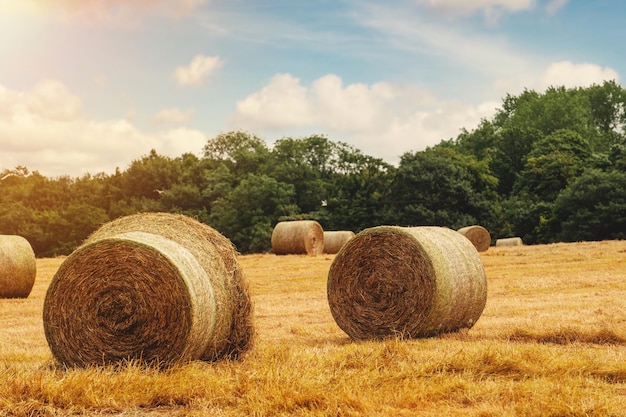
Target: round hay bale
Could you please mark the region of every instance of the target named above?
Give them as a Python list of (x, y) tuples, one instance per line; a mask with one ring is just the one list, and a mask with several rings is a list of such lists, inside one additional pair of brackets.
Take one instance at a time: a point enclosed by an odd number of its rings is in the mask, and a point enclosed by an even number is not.
[(337, 324), (353, 339), (380, 339), (390, 337), (414, 338), (425, 337), (472, 327), (482, 314), (487, 299), (487, 283), (483, 264), (475, 248), (470, 241), (454, 230), (440, 227), (415, 227), (379, 226), (362, 231), (345, 244), (332, 262), (327, 281), (327, 293), (331, 312)]
[(36, 260), (34, 252), (30, 244), (24, 237), (16, 235), (0, 235), (0, 298), (26, 298), (29, 296), (34, 284), (36, 275)]
[(185, 216), (162, 213), (146, 213), (121, 218), (102, 226), (63, 262), (53, 279), (44, 302), (44, 330), (54, 356), (64, 365), (85, 366), (111, 363), (126, 359), (134, 359), (164, 365), (193, 359), (214, 360), (222, 358), (236, 358), (249, 348), (253, 339), (252, 311), (247, 284), (237, 263), (236, 252), (230, 241), (210, 227)]
[[(161, 235), (184, 246), (196, 257), (212, 279), (213, 290), (217, 300), (217, 320), (216, 327), (221, 330), (213, 337), (213, 343), (208, 346), (200, 359), (209, 361), (223, 358), (236, 359), (251, 348), (254, 341), (253, 309), (250, 296), (249, 285), (237, 260), (238, 253), (230, 240), (211, 227), (187, 216), (168, 213), (140, 213), (119, 218), (104, 225), (91, 235), (88, 241), (127, 231), (140, 231)], [(225, 273), (217, 275), (209, 273), (214, 267), (213, 251), (206, 251), (210, 247), (215, 248), (223, 261)]]
[(475, 247), (478, 252), (483, 252), (488, 250), (491, 244), (491, 237), (488, 231), (483, 227), (478, 225), (474, 225), (461, 228), (457, 230), (460, 233), (470, 240), (470, 241)]
[(355, 233), (351, 231), (323, 231), (324, 239), (324, 247), (323, 252), (327, 254), (334, 254), (338, 253), (342, 246), (348, 241), (355, 236)]
[(44, 331), (54, 357), (66, 366), (86, 366), (108, 364), (128, 359), (168, 365), (179, 361), (198, 359), (210, 341), (216, 324), (216, 301), (205, 271), (189, 251), (180, 245), (161, 236), (142, 232), (129, 232), (98, 240), (81, 246), (66, 258), (53, 278), (44, 301)]
[(497, 239), (496, 242), (495, 246), (498, 247), (505, 247), (522, 246), (523, 242), (521, 238), (519, 237), (512, 237), (510, 238), (505, 238)]
[(292, 221), (280, 222), (274, 227), (271, 238), (271, 244), (273, 252), (278, 255), (295, 254), (306, 254), (314, 256), (322, 254), (324, 246), (324, 235), (322, 226), (317, 221), (311, 220), (301, 220), (299, 221)]

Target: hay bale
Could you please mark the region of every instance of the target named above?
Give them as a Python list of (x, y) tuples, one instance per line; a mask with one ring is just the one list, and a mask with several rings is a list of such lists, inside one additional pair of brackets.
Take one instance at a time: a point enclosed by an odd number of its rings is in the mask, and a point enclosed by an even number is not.
[(222, 332), (223, 338), (215, 337), (212, 345), (208, 346), (201, 359), (206, 360), (213, 360), (221, 358), (236, 359), (250, 349), (254, 341), (254, 328), (249, 285), (237, 260), (238, 253), (230, 240), (209, 226), (184, 215), (165, 213), (142, 213), (117, 219), (104, 225), (90, 236), (89, 241), (108, 235), (131, 230), (147, 232), (161, 235), (182, 245), (191, 251), (207, 272), (213, 268), (212, 252), (206, 250), (210, 245), (216, 249), (224, 263), (225, 273), (212, 281), (213, 288), (218, 300), (217, 312), (218, 318), (217, 326), (221, 328), (229, 328), (230, 332)]
[(355, 236), (355, 233), (351, 231), (323, 231), (324, 241), (324, 247), (323, 252), (327, 254), (334, 254), (338, 253), (342, 246)]
[(505, 247), (522, 246), (523, 242), (521, 238), (519, 237), (512, 237), (510, 238), (505, 238), (497, 239), (496, 242), (495, 246), (498, 247)]
[(331, 312), (337, 324), (353, 339), (380, 339), (390, 337), (414, 338), (425, 337), (472, 327), (479, 318), (486, 304), (487, 284), (484, 268), (478, 252), (469, 240), (453, 230), (439, 227), (414, 227), (380, 226), (361, 231), (343, 247), (332, 262), (327, 281), (327, 294)]
[(456, 231), (460, 233), (470, 240), (470, 241), (475, 247), (478, 252), (483, 252), (488, 250), (491, 244), (491, 237), (488, 231), (483, 227), (478, 225), (474, 225), (461, 228)]
[(322, 226), (317, 221), (309, 220), (301, 220), (299, 221), (292, 221), (280, 222), (274, 227), (271, 238), (271, 244), (273, 252), (278, 255), (295, 254), (306, 254), (314, 256), (322, 254), (324, 246), (324, 235)]
[[(237, 262), (235, 249), (230, 241), (210, 227), (185, 216), (165, 213), (144, 213), (118, 219), (101, 227), (64, 261), (53, 279), (44, 304), (44, 326), (49, 344), (56, 358), (64, 364), (77, 366), (115, 362), (127, 358), (168, 365), (175, 362), (195, 359), (210, 360), (236, 358), (249, 349), (253, 340), (252, 308), (247, 283)], [(80, 295), (67, 297), (67, 291)]]
[(30, 244), (24, 237), (16, 235), (0, 235), (0, 298), (27, 298), (33, 287), (36, 275), (36, 260), (34, 252)]

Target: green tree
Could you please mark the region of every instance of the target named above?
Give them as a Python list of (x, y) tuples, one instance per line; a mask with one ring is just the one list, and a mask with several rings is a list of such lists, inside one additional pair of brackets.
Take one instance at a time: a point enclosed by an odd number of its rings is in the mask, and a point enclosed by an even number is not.
[(497, 180), (491, 173), (486, 161), (477, 161), (475, 157), (463, 155), (448, 147), (435, 147), (419, 152), (403, 154), (393, 183), (392, 201), (396, 208), (395, 219), (399, 225), (436, 225), (456, 228), (478, 223), (490, 228), (495, 223), (498, 203), (496, 191)]
[(218, 198), (214, 203), (209, 218), (209, 224), (229, 238), (242, 253), (265, 252), (271, 250), (271, 235), (273, 227), (281, 216), (290, 215), (297, 208), (293, 205), (294, 187), (290, 184), (281, 183), (266, 175), (248, 174), (227, 196)]
[(393, 207), (390, 196), (395, 171), (394, 167), (380, 159), (365, 155), (355, 149), (345, 145), (339, 149), (337, 165), (337, 174), (334, 178), (324, 199), (324, 206), (319, 207), (318, 211), (323, 227), (329, 230), (349, 230), (357, 232), (365, 228), (387, 223), (392, 216), (390, 212)]
[(598, 132), (606, 138), (605, 145), (609, 146), (622, 140), (624, 136), (624, 127), (626, 124), (626, 91), (618, 84), (614, 81), (606, 81), (601, 85), (594, 85), (584, 90), (588, 98), (593, 120)]
[(267, 173), (278, 181), (293, 185), (295, 190), (295, 203), (303, 214), (318, 211), (322, 200), (327, 198), (332, 183), (337, 174), (337, 155), (341, 146), (329, 140), (323, 136), (312, 136), (300, 139), (284, 138), (275, 142), (272, 152), (272, 163)]
[(537, 197), (540, 201), (553, 202), (561, 190), (567, 186), (568, 182), (580, 175), (586, 169), (592, 154), (589, 142), (574, 131), (563, 129), (551, 133), (535, 143), (527, 158), (526, 163), (515, 186), (517, 191), (525, 191)]
[(590, 241), (610, 239), (626, 239), (626, 172), (613, 171), (608, 173), (597, 170), (588, 170), (569, 185), (558, 197), (554, 205), (554, 212), (552, 221), (556, 230), (554, 239), (560, 241), (578, 241), (585, 240)]
[(237, 131), (220, 134), (214, 138), (208, 140), (204, 147), (204, 157), (210, 161), (224, 163), (229, 170), (238, 178), (245, 178), (248, 173), (260, 173), (265, 172), (265, 167), (268, 163), (269, 151), (265, 142), (258, 137), (245, 132)]
[(490, 164), (493, 174), (499, 179), (498, 192), (501, 196), (507, 196), (512, 192), (513, 188), (526, 164), (528, 156), (534, 144), (538, 142), (542, 136), (540, 131), (532, 127), (518, 127), (512, 126), (499, 129), (494, 136), (494, 150)]
[(41, 253), (42, 256), (47, 256), (68, 255), (74, 250), (92, 233), (100, 226), (109, 221), (109, 217), (103, 208), (94, 206), (89, 204), (72, 204), (58, 213), (59, 217), (53, 224), (57, 227), (54, 231), (54, 237), (47, 251)]
[(153, 148), (148, 155), (136, 160), (132, 161), (129, 167), (121, 176), (120, 186), (125, 198), (142, 198), (156, 200), (159, 196), (159, 191), (165, 191), (172, 187), (172, 185), (180, 182), (182, 174), (180, 162), (172, 158), (159, 155)]

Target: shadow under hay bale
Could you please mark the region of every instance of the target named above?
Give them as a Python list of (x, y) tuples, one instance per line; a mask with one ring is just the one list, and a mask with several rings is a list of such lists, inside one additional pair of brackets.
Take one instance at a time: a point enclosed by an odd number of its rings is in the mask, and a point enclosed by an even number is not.
[(327, 254), (334, 254), (338, 253), (342, 246), (355, 236), (355, 233), (351, 231), (323, 231), (324, 241), (324, 247), (323, 252)]
[(236, 358), (250, 348), (253, 339), (252, 308), (247, 284), (237, 262), (235, 249), (230, 241), (213, 229), (186, 216), (162, 213), (144, 213), (118, 219), (101, 227), (64, 261), (49, 287), (44, 304), (44, 327), (49, 344), (55, 356), (61, 363), (74, 366), (94, 365), (132, 359), (163, 365), (194, 359), (213, 360), (224, 358)]
[(487, 293), (487, 283), (483, 264), (475, 248), (470, 241), (454, 230), (438, 227), (419, 227), (407, 228), (392, 226), (380, 226), (361, 231), (342, 248), (333, 261), (328, 275), (327, 292), (331, 312), (338, 326), (354, 339), (380, 339), (390, 337), (414, 338), (425, 337), (472, 327), (481, 315), (486, 303)]
[(29, 242), (24, 237), (16, 235), (0, 235), (0, 298), (27, 298), (32, 290), (35, 281), (36, 273), (36, 260), (34, 252)]
[(271, 238), (271, 244), (273, 252), (278, 255), (297, 254), (306, 254), (314, 256), (322, 254), (324, 247), (324, 234), (322, 226), (316, 221), (312, 220), (300, 220), (298, 221), (290, 221), (280, 222), (274, 227)]
[(498, 247), (506, 247), (523, 246), (523, 242), (521, 238), (519, 237), (512, 237), (510, 238), (505, 238), (497, 239), (496, 242), (495, 246)]
[(466, 237), (475, 247), (478, 252), (483, 252), (488, 250), (491, 244), (491, 237), (488, 231), (484, 227), (477, 225), (472, 225), (474, 226), (469, 226), (458, 229), (457, 231)]

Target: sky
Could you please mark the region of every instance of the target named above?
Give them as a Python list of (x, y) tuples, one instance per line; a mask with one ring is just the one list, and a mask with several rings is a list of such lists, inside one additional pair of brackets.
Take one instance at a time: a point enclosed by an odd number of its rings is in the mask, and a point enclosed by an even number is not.
[(482, 119), (491, 119), (507, 94), (518, 95), (526, 89), (542, 92), (550, 86), (584, 87), (610, 80), (620, 81), (626, 73), (626, 56), (620, 46), (626, 37), (626, 2), (607, 0), (311, 0), (0, 0), (0, 172), (22, 166), (49, 177), (112, 174), (155, 150), (160, 155), (177, 157), (189, 152), (200, 156), (207, 141), (223, 132), (244, 131), (264, 139), (270, 148), (275, 140), (322, 135), (335, 142), (345, 142), (368, 155), (396, 164), (403, 153), (419, 151), (477, 127)]

